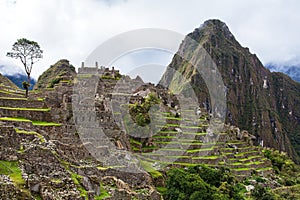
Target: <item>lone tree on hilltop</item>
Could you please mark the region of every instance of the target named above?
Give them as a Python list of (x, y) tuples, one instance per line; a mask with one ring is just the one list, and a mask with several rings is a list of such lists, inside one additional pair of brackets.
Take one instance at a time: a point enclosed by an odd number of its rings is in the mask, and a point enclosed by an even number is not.
[(27, 82), (23, 82), (23, 86), (26, 91), (25, 97), (27, 98), (28, 96), (28, 92), (30, 85), (30, 76), (32, 69), (33, 64), (40, 60), (42, 58), (42, 54), (43, 52), (40, 48), (39, 44), (35, 41), (31, 41), (25, 38), (23, 38), (16, 40), (18, 41), (14, 43), (12, 47), (12, 51), (7, 53), (7, 56), (13, 58), (20, 59), (23, 65), (28, 78)]

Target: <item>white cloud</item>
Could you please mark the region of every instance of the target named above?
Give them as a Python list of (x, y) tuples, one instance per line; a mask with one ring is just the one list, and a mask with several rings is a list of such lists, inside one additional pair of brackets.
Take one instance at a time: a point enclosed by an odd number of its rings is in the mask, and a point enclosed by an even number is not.
[(243, 46), (248, 46), (252, 52), (256, 53), (264, 63), (273, 62), (294, 62), (299, 60), (300, 54), (300, 42), (298, 38), (300, 34), (300, 17), (299, 13), (300, 3), (296, 0), (267, 0), (263, 1), (257, 0), (247, 0), (243, 1), (231, 0), (218, 1), (216, 0), (206, 1), (192, 0), (188, 1), (178, 0), (166, 0), (162, 1), (156, 0), (71, 0), (15, 0), (0, 0), (0, 17), (1, 37), (0, 60), (7, 62), (12, 62), (21, 66), (17, 61), (6, 58), (6, 52), (10, 50), (12, 44), (19, 38), (24, 37), (37, 41), (44, 51), (44, 59), (35, 65), (32, 74), (35, 78), (60, 58), (67, 58), (76, 66), (80, 65), (81, 61), (85, 60), (89, 53), (100, 44), (114, 35), (137, 28), (165, 28), (186, 34), (192, 31), (206, 20), (210, 18), (218, 18), (226, 22), (233, 33)]

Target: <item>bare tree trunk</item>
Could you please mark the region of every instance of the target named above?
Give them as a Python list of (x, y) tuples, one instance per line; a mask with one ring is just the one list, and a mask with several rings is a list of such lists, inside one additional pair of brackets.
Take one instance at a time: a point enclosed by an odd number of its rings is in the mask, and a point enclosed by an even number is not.
[(26, 74), (28, 75), (27, 86), (25, 87), (26, 93), (25, 94), (25, 98), (28, 98), (28, 92), (30, 85), (30, 74)]

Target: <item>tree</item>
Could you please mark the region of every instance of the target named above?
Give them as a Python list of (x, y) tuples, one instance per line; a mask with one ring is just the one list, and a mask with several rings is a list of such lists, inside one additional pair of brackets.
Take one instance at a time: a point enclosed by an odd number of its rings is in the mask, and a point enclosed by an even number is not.
[(31, 41), (25, 38), (23, 38), (16, 40), (18, 41), (14, 43), (12, 47), (12, 51), (7, 53), (7, 56), (10, 57), (17, 59), (20, 59), (23, 65), (28, 78), (27, 83), (28, 84), (23, 83), (24, 88), (26, 91), (25, 97), (27, 98), (28, 96), (28, 92), (30, 84), (30, 76), (32, 69), (33, 64), (40, 60), (42, 58), (42, 54), (43, 52), (40, 48), (39, 44), (35, 41)]

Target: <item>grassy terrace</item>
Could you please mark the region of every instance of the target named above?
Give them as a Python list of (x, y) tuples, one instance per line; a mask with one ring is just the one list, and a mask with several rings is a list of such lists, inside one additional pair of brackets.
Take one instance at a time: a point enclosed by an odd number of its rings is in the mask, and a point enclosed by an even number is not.
[(23, 90), (21, 90), (21, 89), (17, 87), (13, 87), (1, 84), (0, 83), (0, 88), (8, 91), (19, 92), (23, 92)]
[(138, 141), (131, 138), (130, 139), (130, 143), (133, 144), (142, 145), (142, 143)]
[(186, 132), (184, 130), (182, 134), (185, 135), (185, 134), (188, 135), (194, 135), (197, 136), (195, 135), (201, 136), (199, 135), (203, 136), (207, 134), (207, 132)]
[[(237, 157), (241, 157), (247, 155), (247, 154), (258, 153), (258, 151), (257, 150), (253, 150), (253, 151), (244, 152), (236, 154), (234, 155)], [(249, 155), (249, 157), (250, 157), (250, 156)]]
[(146, 161), (140, 160), (141, 165), (146, 171), (150, 173), (150, 175), (154, 178), (162, 177), (163, 175), (153, 167), (152, 167), (151, 163), (150, 163)]
[(240, 159), (239, 161), (244, 162), (252, 160), (252, 159), (261, 158), (261, 156), (259, 155), (255, 156), (250, 156), (247, 158)]
[(159, 150), (164, 151), (171, 151), (184, 152), (185, 150), (184, 149), (172, 148), (163, 148)]
[(229, 141), (226, 143), (232, 145), (239, 144), (248, 144), (246, 142), (236, 141)]
[(237, 168), (232, 170), (236, 171), (248, 171), (253, 169), (251, 168)]
[(196, 145), (206, 145), (206, 143), (198, 142), (193, 142), (195, 143), (191, 142), (187, 142), (173, 141), (168, 142), (162, 141), (155, 141), (155, 143), (160, 144), (178, 144), (191, 146)]
[(191, 156), (188, 156), (181, 155), (177, 156), (166, 156), (164, 157), (171, 158), (177, 158), (175, 159), (184, 158), (191, 158)]
[(12, 95), (17, 96), (23, 97), (25, 95), (23, 94), (15, 93), (10, 91), (0, 90), (0, 93)]
[[(22, 101), (31, 101), (31, 100), (26, 98), (20, 97), (0, 97), (0, 99), (7, 100), (14, 100), (19, 101), (17, 100)], [(35, 100), (39, 101), (43, 101), (46, 99), (42, 98), (38, 98)]]
[[(208, 133), (204, 132), (188, 132), (184, 131), (180, 134), (186, 135), (205, 135)], [(161, 131), (157, 133), (164, 134), (179, 134), (177, 131)]]
[(157, 135), (159, 136), (153, 136), (153, 138), (162, 139), (169, 139), (178, 138), (175, 136), (161, 136)]
[(77, 77), (75, 78), (91, 78), (93, 74), (77, 74)]
[(27, 111), (37, 111), (44, 112), (48, 112), (52, 109), (48, 108), (22, 108), (8, 107), (0, 107), (0, 109), (10, 110), (14, 110)]
[(32, 131), (19, 130), (18, 128), (15, 128), (15, 130), (18, 134), (22, 134), (35, 135), (39, 138), (42, 143), (46, 142), (45, 141), (45, 138), (40, 134), (36, 132)]
[(61, 124), (53, 122), (49, 122), (39, 121), (32, 121), (32, 124), (36, 126), (61, 126)]
[(1, 117), (0, 120), (3, 121), (9, 121), (24, 122), (33, 122), (30, 120), (25, 118), (17, 117)]
[(209, 159), (214, 160), (220, 158), (220, 156), (195, 156), (197, 157), (192, 157), (193, 160)]
[(0, 99), (7, 100), (27, 100), (27, 98), (23, 98), (19, 97), (21, 98), (17, 97), (0, 97)]
[(266, 171), (273, 170), (273, 168), (271, 167), (267, 167), (265, 168), (259, 168), (255, 170), (258, 172)]
[(175, 120), (182, 121), (183, 119), (182, 118), (178, 118), (169, 116), (163, 116), (162, 118), (170, 120)]
[(1, 116), (0, 121), (11, 121), (22, 122), (26, 122), (30, 123), (30, 121), (33, 125), (38, 126), (61, 126), (61, 124), (56, 123), (52, 122), (36, 121), (32, 121), (28, 119), (19, 117), (2, 117)]
[(189, 153), (193, 153), (206, 151), (210, 151), (214, 150), (214, 147), (209, 147), (211, 148), (206, 148), (196, 149), (192, 149), (186, 151)]

